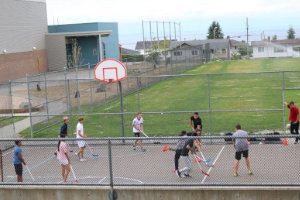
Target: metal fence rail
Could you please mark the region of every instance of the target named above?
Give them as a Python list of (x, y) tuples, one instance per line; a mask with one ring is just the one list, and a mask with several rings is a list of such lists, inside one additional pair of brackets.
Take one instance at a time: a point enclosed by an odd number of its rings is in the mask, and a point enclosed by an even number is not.
[[(235, 155), (236, 153), (230, 136), (218, 137), (209, 136), (201, 137), (158, 137), (140, 138), (146, 151), (143, 151), (139, 148), (133, 151), (132, 144), (136, 138), (87, 138), (85, 141), (88, 145), (84, 152), (85, 162), (80, 162), (78, 157), (74, 153), (78, 151), (77, 141), (74, 139), (64, 139), (68, 144), (70, 160), (74, 173), (70, 172), (68, 176), (67, 183), (63, 183), (63, 179), (61, 173), (61, 165), (54, 154), (57, 149), (58, 139), (22, 139), (22, 145), (21, 147), (26, 164), (23, 168), (23, 183), (18, 183), (16, 177), (14, 167), (12, 160), (14, 149), (14, 140), (10, 139), (0, 140), (0, 145), (2, 152), (2, 161), (1, 172), (3, 175), (3, 181), (0, 185), (16, 185), (20, 184), (31, 185), (51, 185), (68, 184), (118, 186), (231, 186), (299, 186), (299, 176), (298, 169), (299, 161), (295, 156), (295, 151), (299, 144), (292, 144), (295, 139), (295, 135), (261, 135), (248, 137), (249, 141), (249, 152), (250, 168), (253, 174), (249, 174), (243, 156), (239, 164), (238, 177), (233, 176), (234, 171), (232, 167), (236, 161)], [(189, 153), (189, 158), (192, 164), (190, 174), (193, 178), (178, 178), (175, 172), (174, 159), (177, 140), (178, 141), (185, 139), (200, 139), (203, 145), (200, 152), (196, 151), (196, 155)], [(179, 170), (183, 170), (186, 165), (181, 158), (179, 161)], [(196, 162), (195, 156), (202, 160)], [(162, 151), (168, 146), (168, 150)]]

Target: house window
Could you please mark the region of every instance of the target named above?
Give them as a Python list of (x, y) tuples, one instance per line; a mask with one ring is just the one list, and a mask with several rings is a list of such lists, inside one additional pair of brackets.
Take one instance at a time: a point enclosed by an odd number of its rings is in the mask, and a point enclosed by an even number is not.
[(264, 52), (264, 47), (258, 47), (258, 52)]
[(293, 47), (293, 51), (298, 52), (300, 51), (300, 47)]
[(279, 53), (286, 52), (286, 48), (283, 46), (276, 46), (275, 48), (274, 46), (274, 51), (275, 53)]
[(191, 53), (193, 55), (198, 55), (198, 51), (196, 50), (192, 50)]
[(182, 56), (182, 51), (174, 51), (174, 56)]
[(222, 49), (215, 49), (215, 53), (217, 54), (221, 54), (222, 53)]
[(105, 42), (101, 42), (103, 43), (103, 59), (106, 59), (106, 46)]

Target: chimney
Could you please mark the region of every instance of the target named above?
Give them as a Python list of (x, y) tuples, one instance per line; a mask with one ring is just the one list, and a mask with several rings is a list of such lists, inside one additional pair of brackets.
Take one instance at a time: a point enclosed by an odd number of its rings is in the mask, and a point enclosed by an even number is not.
[(270, 36), (268, 36), (268, 40), (270, 43)]

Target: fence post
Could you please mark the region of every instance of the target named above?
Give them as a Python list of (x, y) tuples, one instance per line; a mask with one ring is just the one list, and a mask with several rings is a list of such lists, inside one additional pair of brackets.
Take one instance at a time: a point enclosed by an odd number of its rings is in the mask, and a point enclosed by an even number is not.
[[(73, 118), (72, 111), (73, 107), (72, 109), (72, 104), (70, 96), (70, 91), (69, 80), (67, 80), (67, 93), (69, 100), (69, 116), (71, 117), (69, 117), (71, 121), (71, 137), (73, 137)], [(74, 145), (74, 140), (73, 143)]]
[(46, 107), (47, 119), (48, 125), (49, 127), (49, 114), (48, 105), (47, 90), (47, 86), (46, 73), (44, 73), (44, 78), (45, 78), (44, 82), (45, 88), (45, 93)]
[[(121, 81), (118, 81), (120, 93), (120, 103), (121, 119), (121, 123), (122, 133), (122, 137), (125, 137), (124, 122), (124, 115), (123, 100), (122, 85)], [(123, 138), (123, 143), (125, 143), (125, 141)]]
[(13, 101), (12, 88), (12, 84), (10, 79), (9, 82), (9, 90), (11, 102), (10, 101), (11, 105), (11, 111), (13, 122), (13, 137), (14, 137), (16, 133), (15, 132), (15, 121), (14, 116)]
[(285, 114), (285, 104), (284, 106), (285, 98), (285, 84), (284, 71), (282, 71), (282, 92), (283, 104), (282, 102), (283, 108), (283, 126), (284, 134), (286, 134), (286, 129)]
[(92, 87), (91, 80), (90, 67), (90, 63), (88, 63), (89, 75), (89, 82), (90, 90), (91, 104), (91, 110), (93, 110), (93, 96)]
[(209, 74), (207, 74), (207, 78), (208, 92), (208, 98), (209, 112), (209, 118), (210, 132), (210, 136), (212, 133), (212, 126), (211, 113), (211, 109), (210, 94), (210, 85)]
[(137, 92), (138, 104), (138, 111), (140, 111), (140, 104), (139, 91), (139, 77), (136, 77), (137, 88)]
[(116, 191), (113, 188), (114, 184), (113, 183), (113, 174), (112, 159), (111, 144), (111, 140), (109, 140), (108, 143), (108, 149), (109, 165), (110, 181), (110, 186), (109, 199), (112, 200), (116, 200), (118, 196)]
[(77, 90), (75, 95), (77, 98), (77, 104), (78, 110), (78, 114), (80, 114), (80, 95), (78, 81), (78, 66), (74, 66), (76, 67), (76, 82)]
[(27, 73), (26, 75), (27, 84), (28, 96), (28, 102), (29, 106), (28, 104), (29, 108), (28, 106), (29, 110), (30, 125), (31, 137), (32, 139), (33, 137), (33, 129), (32, 124), (33, 126), (32, 121), (32, 116), (31, 109), (30, 94), (30, 90), (29, 81), (29, 77)]

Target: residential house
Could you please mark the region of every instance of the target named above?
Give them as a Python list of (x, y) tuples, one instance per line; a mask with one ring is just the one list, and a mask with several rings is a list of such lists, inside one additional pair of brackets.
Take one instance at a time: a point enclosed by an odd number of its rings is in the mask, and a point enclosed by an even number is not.
[(236, 40), (230, 39), (230, 54), (235, 54), (240, 55), (239, 51), (238, 53), (238, 48), (242, 46), (247, 46), (247, 43), (238, 41)]
[(253, 41), (252, 40), (251, 45), (253, 48), (253, 58), (274, 58), (295, 57), (300, 57), (299, 51), (300, 49), (300, 39), (288, 39), (284, 40), (278, 40), (258, 41)]
[[(151, 49), (151, 45), (152, 47), (153, 45), (159, 43), (157, 42), (162, 43), (164, 43), (164, 40), (161, 40), (157, 41), (137, 41), (136, 45), (135, 50), (140, 52), (141, 55), (143, 55), (147, 54), (147, 50)], [(177, 41), (177, 39), (173, 39), (173, 40), (170, 41), (173, 42)], [(159, 50), (159, 52), (162, 52), (162, 50)]]

